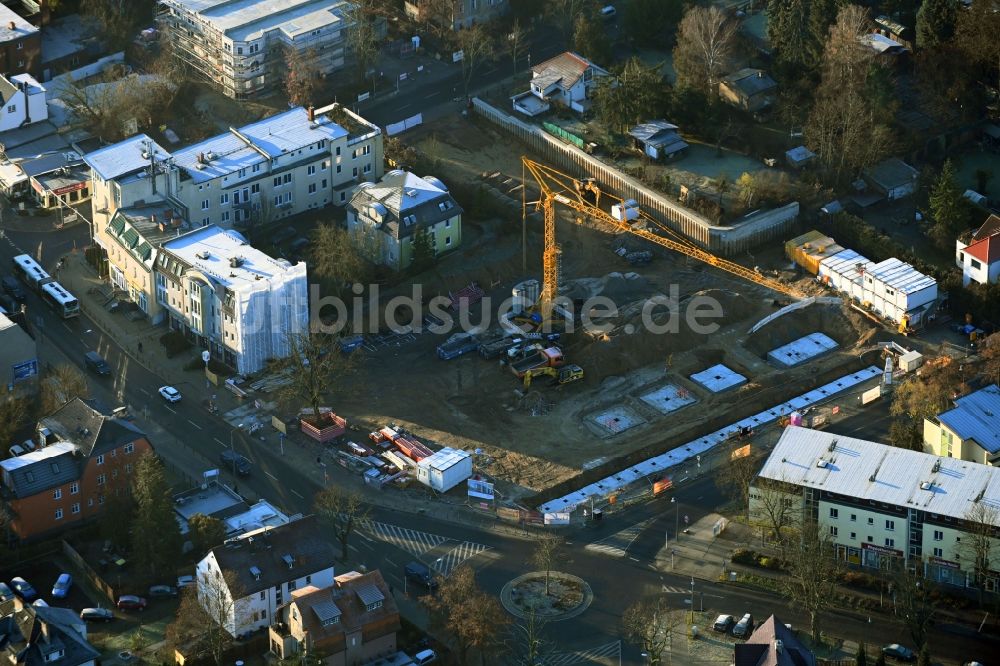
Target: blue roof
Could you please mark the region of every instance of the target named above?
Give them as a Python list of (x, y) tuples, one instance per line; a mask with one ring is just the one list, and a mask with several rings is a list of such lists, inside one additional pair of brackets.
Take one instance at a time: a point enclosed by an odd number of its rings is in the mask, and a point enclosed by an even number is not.
[(995, 384), (955, 400), (955, 408), (939, 415), (938, 420), (950, 429), (963, 440), (972, 439), (991, 454), (1000, 452), (1000, 387)]
[(149, 158), (143, 156), (145, 142), (152, 146), (158, 161), (164, 160), (170, 157), (170, 153), (164, 149), (144, 133), (87, 154), (82, 158), (102, 180), (109, 180), (138, 171), (149, 166)]
[[(288, 111), (275, 115), (184, 148), (174, 153), (175, 164), (186, 171), (195, 182), (203, 182), (236, 172), (251, 165), (304, 149), (324, 139), (330, 141), (346, 136), (349, 132), (325, 115), (316, 114), (314, 122), (309, 121), (307, 111), (300, 106)], [(206, 156), (205, 163), (198, 169), (198, 155)], [(213, 159), (207, 159), (210, 152)]]

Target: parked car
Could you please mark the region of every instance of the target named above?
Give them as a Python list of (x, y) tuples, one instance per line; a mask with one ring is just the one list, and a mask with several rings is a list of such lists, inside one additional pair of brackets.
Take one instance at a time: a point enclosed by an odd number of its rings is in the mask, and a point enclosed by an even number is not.
[(225, 449), (220, 453), (219, 460), (222, 465), (228, 470), (234, 470), (240, 476), (247, 476), (250, 474), (252, 467), (250, 460), (244, 456), (230, 449)]
[(735, 618), (731, 615), (727, 615), (723, 614), (718, 616), (713, 626), (714, 631), (722, 633), (728, 633), (732, 628), (735, 623)]
[(179, 402), (181, 399), (181, 395), (178, 390), (171, 386), (163, 386), (158, 389), (159, 394), (168, 402), (173, 403)]
[(101, 376), (105, 376), (111, 374), (111, 368), (103, 357), (95, 351), (90, 351), (85, 354), (85, 364), (88, 369)]
[(0, 603), (5, 602), (14, 598), (15, 596), (12, 590), (6, 583), (0, 582)]
[(190, 575), (182, 575), (177, 578), (177, 588), (182, 589), (196, 585), (196, 580), (194, 576)]
[(65, 599), (73, 583), (72, 576), (68, 573), (61, 573), (57, 579), (52, 589), (52, 597), (58, 599)]
[(146, 599), (135, 595), (122, 595), (117, 602), (117, 608), (120, 610), (136, 610), (141, 611), (145, 609), (147, 605)]
[(425, 564), (416, 561), (412, 561), (405, 565), (404, 574), (407, 580), (421, 584), (425, 586), (432, 591), (437, 588), (438, 584), (437, 580), (429, 568)]
[(11, 580), (10, 585), (15, 595), (25, 601), (31, 601), (37, 597), (37, 593), (31, 584), (21, 577), (16, 577)]
[(178, 589), (175, 587), (167, 585), (154, 585), (149, 588), (148, 592), (148, 596), (152, 598), (174, 597), (178, 596)]
[(437, 656), (433, 649), (425, 649), (416, 654), (413, 659), (413, 663), (419, 666), (423, 666), (437, 660)]
[(2, 278), (2, 290), (20, 303), (24, 302), (26, 298), (26, 294), (20, 282), (14, 276), (6, 276)]
[(746, 613), (732, 629), (732, 636), (739, 638), (747, 638), (751, 635), (754, 625), (753, 619), (751, 613)]
[(49, 607), (49, 605), (44, 599), (40, 598), (37, 598), (32, 604), (32, 606), (37, 607)]
[(908, 662), (912, 662), (916, 660), (916, 655), (913, 651), (906, 647), (897, 643), (895, 643), (882, 647), (882, 654), (887, 657), (899, 661)]
[(114, 615), (112, 610), (103, 608), (85, 608), (80, 611), (80, 616), (81, 620), (95, 622), (109, 622), (114, 620)]

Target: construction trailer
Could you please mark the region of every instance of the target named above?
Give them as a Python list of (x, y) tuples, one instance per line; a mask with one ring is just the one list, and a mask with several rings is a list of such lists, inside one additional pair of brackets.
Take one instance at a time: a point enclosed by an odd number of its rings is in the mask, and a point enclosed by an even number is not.
[(834, 239), (818, 231), (814, 230), (784, 243), (787, 257), (812, 275), (818, 275), (820, 262), (824, 259), (834, 256), (844, 250)]
[(471, 477), (473, 473), (473, 465), (472, 456), (466, 451), (446, 447), (432, 455), (417, 462), (417, 481), (437, 491), (443, 493), (462, 483)]

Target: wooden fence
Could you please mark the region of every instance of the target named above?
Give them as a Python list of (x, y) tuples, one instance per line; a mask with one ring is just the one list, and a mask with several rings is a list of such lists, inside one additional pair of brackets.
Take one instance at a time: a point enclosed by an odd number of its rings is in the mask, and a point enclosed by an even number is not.
[(116, 590), (109, 584), (96, 572), (90, 566), (86, 561), (67, 541), (62, 540), (62, 552), (70, 561), (77, 570), (77, 572), (87, 579), (93, 587), (105, 596), (112, 607), (115, 604), (118, 596)]

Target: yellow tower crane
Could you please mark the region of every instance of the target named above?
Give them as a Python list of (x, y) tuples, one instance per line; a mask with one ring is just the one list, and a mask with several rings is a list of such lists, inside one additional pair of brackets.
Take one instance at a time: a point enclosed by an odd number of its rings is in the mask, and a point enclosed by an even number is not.
[[(556, 241), (555, 222), (555, 203), (560, 204), (611, 226), (705, 263), (777, 292), (797, 299), (802, 296), (794, 288), (736, 263), (721, 258), (695, 245), (641, 210), (636, 211), (639, 219), (669, 236), (662, 235), (636, 225), (627, 219), (619, 220), (585, 198), (587, 192), (594, 194), (595, 200), (599, 202), (602, 194), (592, 179), (579, 180), (526, 157), (522, 157), (522, 163), (535, 180), (540, 190), (540, 200), (534, 203), (544, 214), (543, 282), (538, 307), (546, 321), (550, 318), (552, 305), (558, 293), (559, 279), (559, 247)], [(605, 193), (605, 197), (622, 204), (621, 198)]]

